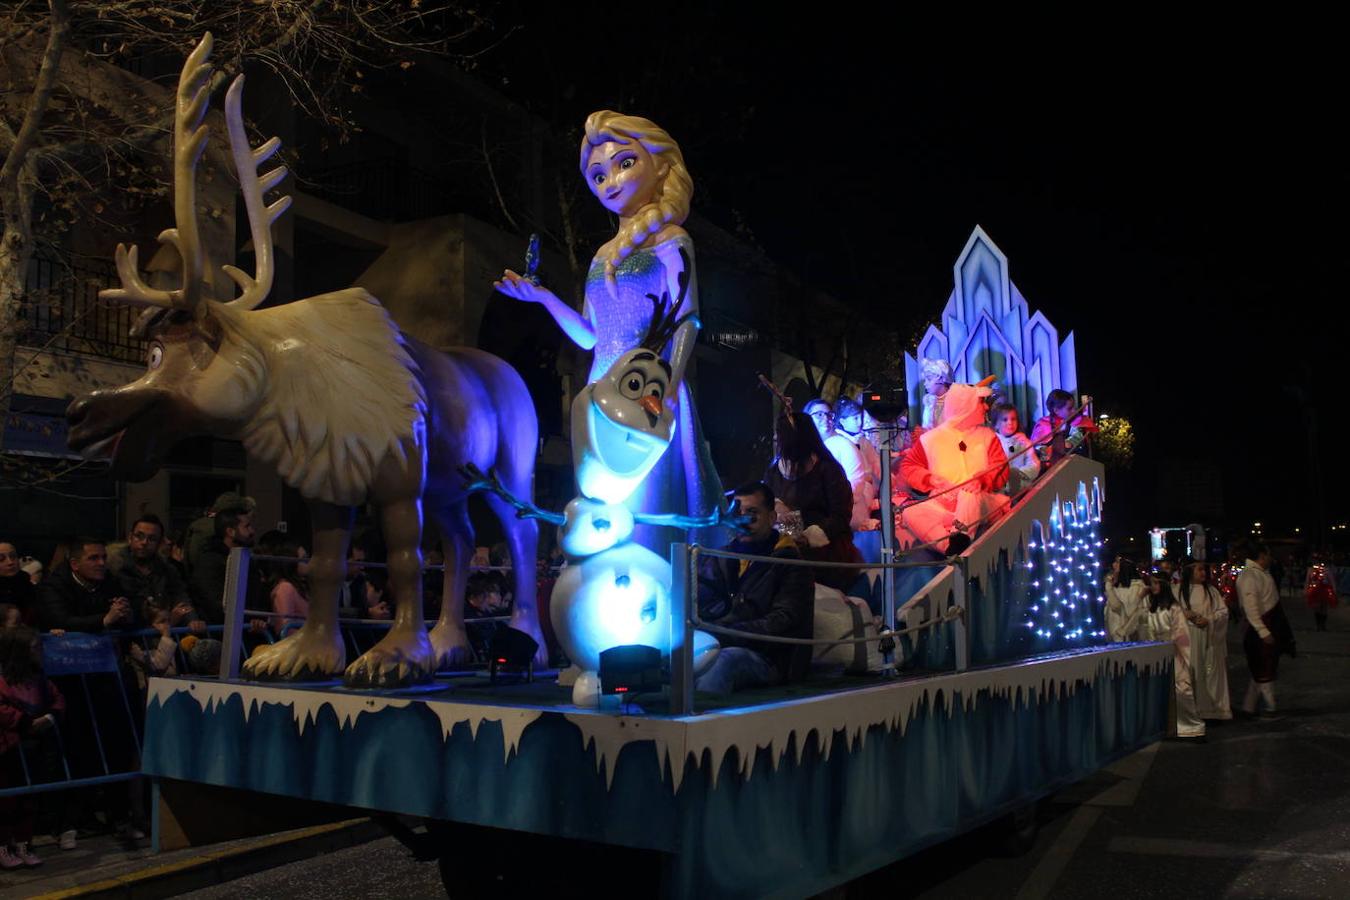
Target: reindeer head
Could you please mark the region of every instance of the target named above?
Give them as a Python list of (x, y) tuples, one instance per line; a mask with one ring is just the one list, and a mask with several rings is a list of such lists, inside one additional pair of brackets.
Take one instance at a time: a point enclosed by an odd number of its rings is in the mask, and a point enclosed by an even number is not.
[(226, 95), (225, 112), (232, 157), (245, 200), (257, 261), (256, 279), (230, 265), (222, 268), (241, 288), (241, 296), (225, 304), (202, 296), (203, 253), (196, 221), (194, 174), (210, 133), (203, 121), (209, 99), (211, 37), (208, 33), (187, 59), (178, 84), (173, 143), (175, 227), (162, 232), (158, 240), (175, 245), (181, 260), (181, 287), (172, 291), (151, 288), (139, 276), (136, 247), (117, 246), (116, 261), (122, 287), (99, 292), (102, 299), (148, 307), (133, 331), (150, 339), (146, 373), (135, 381), (115, 389), (97, 391), (76, 400), (68, 409), (69, 446), (87, 456), (111, 454), (115, 476), (139, 481), (152, 476), (171, 447), (185, 437), (204, 434), (235, 436), (262, 402), (263, 386), (256, 349), (248, 345), (248, 313), (267, 297), (274, 273), (270, 224), (290, 206), (289, 196), (265, 206), (263, 196), (289, 173), (282, 165), (260, 177), (257, 170), (281, 145), (275, 136), (256, 149), (250, 148), (241, 112), (243, 75), (236, 77)]

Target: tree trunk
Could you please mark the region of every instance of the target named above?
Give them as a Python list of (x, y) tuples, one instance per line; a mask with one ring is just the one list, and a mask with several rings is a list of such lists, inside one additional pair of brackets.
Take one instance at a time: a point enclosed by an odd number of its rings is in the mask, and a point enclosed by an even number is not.
[(5, 134), (9, 147), (0, 171), (0, 204), (4, 230), (0, 232), (0, 453), (4, 447), (4, 427), (8, 421), (14, 382), (14, 359), (27, 270), (33, 251), (32, 215), (37, 173), (35, 151), (42, 118), (48, 105), (69, 31), (69, 18), (64, 0), (49, 0), (50, 32), (32, 95), (17, 135)]

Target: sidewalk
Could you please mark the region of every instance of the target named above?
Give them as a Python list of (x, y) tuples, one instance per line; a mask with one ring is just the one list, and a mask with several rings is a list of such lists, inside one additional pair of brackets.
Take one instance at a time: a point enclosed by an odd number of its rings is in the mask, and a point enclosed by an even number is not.
[(367, 817), (154, 855), (148, 840), (129, 843), (105, 834), (81, 840), (76, 850), (61, 852), (49, 836), (36, 839), (36, 851), (44, 860), (42, 867), (0, 872), (0, 898), (96, 898), (165, 897), (213, 885), (263, 870), (361, 844), (386, 836), (387, 832)]

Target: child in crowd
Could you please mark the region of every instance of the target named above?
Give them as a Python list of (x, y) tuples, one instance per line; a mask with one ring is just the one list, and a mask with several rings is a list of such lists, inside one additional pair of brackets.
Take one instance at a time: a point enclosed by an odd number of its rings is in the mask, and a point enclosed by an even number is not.
[[(42, 667), (42, 645), (37, 633), (25, 626), (0, 631), (0, 787), (21, 787), (26, 784), (51, 780), (59, 765), (58, 720), (65, 712), (65, 701), (57, 687), (45, 677)], [(8, 869), (39, 866), (43, 862), (30, 848), (35, 818), (34, 800), (31, 796), (0, 798), (0, 867)], [(74, 849), (75, 832), (67, 829), (60, 836), (61, 849)], [(64, 806), (57, 808), (59, 829), (64, 827)], [(62, 803), (64, 795), (57, 791), (53, 802)]]
[(1010, 464), (1011, 469), (1008, 481), (1002, 491), (1010, 496), (1015, 496), (1034, 481), (1040, 471), (1040, 460), (1032, 448), (1030, 439), (1020, 431), (1020, 423), (1016, 407), (1008, 403), (1001, 403), (994, 406), (991, 412), (991, 421)]
[[(1030, 442), (1038, 446), (1038, 452), (1045, 463), (1052, 464), (1072, 452), (1084, 439), (1088, 431), (1096, 430), (1087, 413), (1080, 414), (1069, 424), (1068, 419), (1075, 407), (1073, 396), (1065, 390), (1054, 389), (1047, 395), (1046, 404), (1047, 415), (1037, 421), (1030, 435)], [(1084, 396), (1083, 401), (1086, 407), (1091, 398)]]
[(150, 639), (145, 647), (133, 641), (129, 650), (129, 662), (136, 675), (138, 684), (142, 692), (147, 688), (149, 677), (177, 675), (177, 655), (178, 645), (171, 635), (171, 614), (169, 610), (147, 601), (143, 611), (144, 618), (159, 635), (158, 639)]

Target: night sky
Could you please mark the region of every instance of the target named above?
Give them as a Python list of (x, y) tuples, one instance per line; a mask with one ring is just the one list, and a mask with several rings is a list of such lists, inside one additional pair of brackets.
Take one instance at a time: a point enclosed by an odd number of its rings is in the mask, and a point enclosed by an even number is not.
[(1347, 267), (1341, 211), (1346, 198), (1345, 155), (1330, 138), (1347, 106), (1328, 23), (1263, 21), (1246, 23), (1104, 22), (1015, 18), (924, 23), (849, 15), (828, 22), (754, 8), (725, 13), (716, 3), (547, 12), (504, 6), (498, 23), (526, 23), (483, 60), (483, 75), (572, 135), (593, 108), (615, 108), (656, 119), (680, 141), (696, 182), (695, 209), (726, 228), (749, 233), (770, 257), (835, 295), (897, 325), (920, 314), (935, 321), (951, 289), (951, 266), (974, 225), (981, 224), (1009, 258), (1012, 278), (1030, 303), (1077, 337), (1080, 388), (1097, 396), (1100, 410), (1130, 416), (1137, 430), (1136, 463), (1123, 511), (1134, 525), (1151, 522), (1155, 474), (1168, 458), (1206, 460), (1223, 469), (1225, 515), (1232, 523), (1261, 518), (1270, 529), (1316, 528), (1305, 422), (1293, 389), (1301, 390), (1316, 421), (1328, 519), (1349, 520), (1347, 476), (1336, 469), (1348, 429), (1339, 396)]

